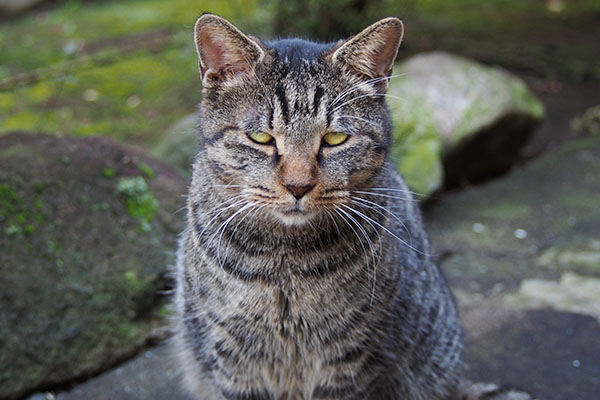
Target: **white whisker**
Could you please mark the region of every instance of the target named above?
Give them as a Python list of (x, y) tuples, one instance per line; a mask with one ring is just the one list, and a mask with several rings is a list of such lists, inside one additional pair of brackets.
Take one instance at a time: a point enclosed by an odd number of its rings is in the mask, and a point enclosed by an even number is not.
[(375, 224), (385, 231), (404, 245), (416, 252), (423, 255), (429, 255), (414, 247), (399, 237), (387, 228), (363, 213), (349, 206), (342, 204), (342, 206), (354, 212), (366, 220), (371, 220)]
[[(365, 257), (365, 261), (367, 265), (367, 271), (369, 268), (369, 259), (366, 248), (365, 247), (362, 240), (358, 234), (358, 233), (346, 218), (339, 212), (343, 210), (341, 210), (336, 206), (333, 210), (351, 229), (357, 238), (362, 249)], [(343, 213), (346, 214), (348, 213)]]
[(358, 120), (366, 123), (371, 125), (375, 128), (378, 128), (377, 124), (376, 124), (372, 121), (370, 121), (366, 119), (355, 116), (349, 115), (341, 115), (337, 117), (340, 118), (349, 118)]
[[(409, 239), (409, 244), (413, 241), (410, 232), (408, 228), (403, 221), (388, 209), (375, 202), (362, 198), (352, 196), (352, 202), (357, 205), (369, 208), (377, 212), (381, 215), (385, 217), (383, 213), (377, 209), (373, 208), (372, 205), (386, 212), (394, 218), (403, 227), (407, 234)], [(370, 204), (371, 206), (367, 205)]]
[(385, 80), (389, 80), (407, 75), (410, 73), (408, 72), (404, 73), (389, 76), (373, 78), (350, 87), (341, 92), (334, 100), (331, 104), (331, 106), (335, 106), (340, 100), (353, 92), (361, 89), (365, 86)]
[(235, 207), (244, 203), (248, 201), (243, 199), (239, 200), (232, 204), (222, 209), (215, 215), (214, 215), (204, 227), (202, 231), (198, 234), (198, 238), (201, 238), (203, 234), (206, 230), (216, 218), (217, 218), (223, 213), (229, 209)]
[(346, 105), (354, 101), (367, 97), (388, 97), (399, 100), (404, 101), (408, 101), (405, 99), (403, 99), (399, 97), (383, 93), (373, 93), (375, 94), (370, 94), (360, 95), (353, 98), (342, 103), (342, 104), (338, 105), (333, 109), (331, 113), (337, 112), (340, 109), (345, 105)]
[(415, 196), (425, 197), (429, 197), (427, 195), (422, 193), (404, 189), (381, 188), (369, 188), (369, 190), (386, 191), (396, 192), (409, 193)]
[[(365, 238), (369, 247), (371, 251), (371, 256), (373, 260), (373, 270), (372, 283), (373, 287), (371, 295), (371, 302), (373, 301), (375, 292), (376, 278), (376, 271), (378, 260), (375, 259), (376, 255), (376, 252), (373, 245), (372, 241), (363, 226), (353, 217), (349, 214), (343, 210), (339, 209), (339, 211), (346, 215), (359, 229)], [(348, 207), (342, 204), (342, 207)], [(368, 261), (367, 263), (367, 270), (368, 268)]]
[(217, 235), (220, 230), (219, 238), (217, 244), (216, 255), (220, 266), (222, 267), (222, 261), (220, 255), (220, 246), (223, 235), (226, 231), (227, 227), (236, 216), (250, 207), (254, 206), (257, 203), (248, 203), (238, 210), (225, 221), (217, 230)]
[(417, 202), (417, 200), (412, 198), (413, 197), (403, 197), (395, 196), (387, 194), (380, 193), (376, 193), (365, 191), (360, 191), (352, 190), (349, 192), (355, 193), (368, 195), (386, 198), (395, 199), (403, 201), (408, 201)]

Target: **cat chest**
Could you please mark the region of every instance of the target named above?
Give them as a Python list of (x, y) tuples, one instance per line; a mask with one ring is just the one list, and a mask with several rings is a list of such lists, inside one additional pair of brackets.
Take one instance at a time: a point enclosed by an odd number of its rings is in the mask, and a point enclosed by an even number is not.
[(220, 317), (220, 324), (214, 327), (216, 338), (215, 355), (219, 360), (225, 376), (239, 376), (243, 374), (247, 380), (269, 388), (274, 394), (283, 395), (290, 392), (309, 393), (314, 388), (332, 379), (339, 372), (327, 362), (336, 356), (341, 343), (331, 339), (331, 333), (344, 326), (343, 313), (335, 313), (313, 301), (307, 301), (296, 291), (279, 288), (246, 288), (230, 298), (232, 306), (226, 316)]

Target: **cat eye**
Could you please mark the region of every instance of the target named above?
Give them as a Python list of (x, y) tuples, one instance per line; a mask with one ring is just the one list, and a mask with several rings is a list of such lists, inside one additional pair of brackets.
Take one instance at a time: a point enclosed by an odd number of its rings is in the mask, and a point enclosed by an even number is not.
[(257, 143), (262, 144), (269, 144), (274, 138), (270, 135), (266, 133), (260, 132), (254, 132), (247, 135), (251, 138), (250, 139)]
[(343, 143), (348, 139), (349, 135), (346, 134), (341, 132), (330, 132), (323, 136), (323, 140), (326, 144), (330, 146), (334, 146), (339, 145)]

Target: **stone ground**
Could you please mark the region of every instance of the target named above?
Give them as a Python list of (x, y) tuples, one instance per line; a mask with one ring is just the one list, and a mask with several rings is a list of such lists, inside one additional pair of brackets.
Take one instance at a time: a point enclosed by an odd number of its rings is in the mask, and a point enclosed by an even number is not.
[(466, 328), (467, 349), (466, 358), (473, 379), (518, 387), (544, 399), (573, 400), (593, 400), (600, 391), (600, 212), (598, 200), (600, 196), (600, 136), (574, 141), (536, 160), (503, 178), (464, 192), (448, 196), (430, 208), (426, 214), (428, 227), (438, 260), (457, 298)]

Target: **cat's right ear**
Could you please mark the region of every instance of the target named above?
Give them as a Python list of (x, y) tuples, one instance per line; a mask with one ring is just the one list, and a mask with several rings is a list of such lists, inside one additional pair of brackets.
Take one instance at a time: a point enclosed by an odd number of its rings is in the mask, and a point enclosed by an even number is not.
[(204, 88), (217, 87), (227, 82), (232, 82), (237, 79), (252, 77), (255, 66), (262, 60), (265, 54), (261, 47), (228, 21), (216, 15), (207, 13), (200, 16), (196, 22), (194, 32), (194, 38), (199, 59), (199, 67)]

